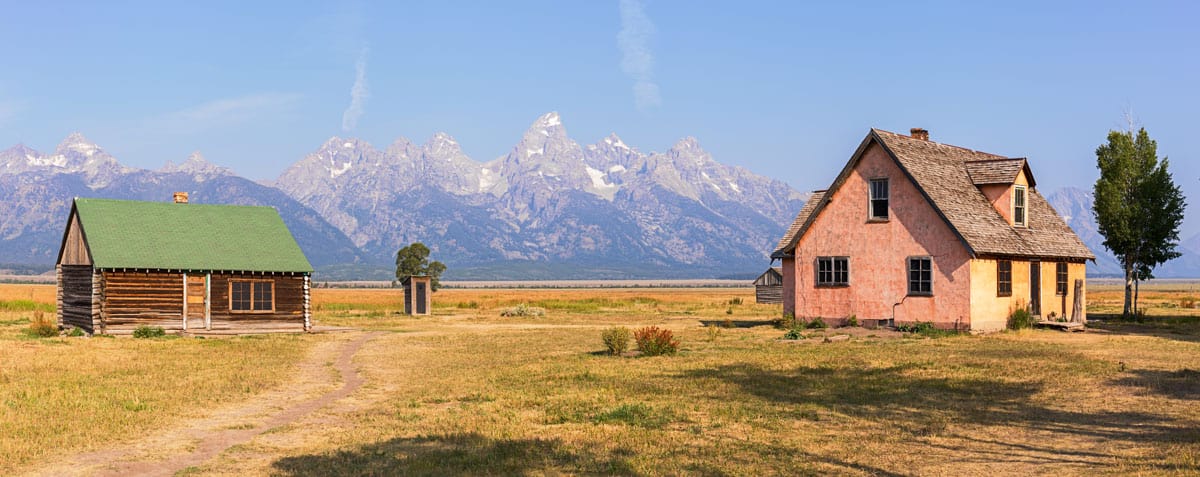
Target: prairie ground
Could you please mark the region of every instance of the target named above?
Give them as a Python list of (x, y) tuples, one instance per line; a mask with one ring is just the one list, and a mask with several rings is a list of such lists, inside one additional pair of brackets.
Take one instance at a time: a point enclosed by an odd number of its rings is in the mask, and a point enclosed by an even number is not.
[[(435, 293), (433, 316), (400, 316), (400, 294), (394, 290), (314, 289), (317, 323), (355, 330), (339, 333), (209, 339), (33, 338), (24, 333), (33, 312), (53, 310), (53, 286), (0, 286), (0, 474), (375, 475), (541, 474), (702, 475), (791, 474), (883, 475), (1084, 474), (1187, 474), (1200, 472), (1200, 323), (1192, 296), (1200, 294), (1193, 285), (1142, 288), (1145, 322), (1098, 322), (1086, 333), (1029, 330), (988, 335), (936, 337), (854, 328), (806, 331), (807, 340), (781, 341), (784, 331), (768, 325), (779, 313), (777, 306), (754, 304), (751, 289), (445, 290)], [(674, 331), (682, 346), (675, 356), (619, 357), (605, 355), (600, 333), (611, 326), (657, 326)], [(1119, 311), (1120, 290), (1089, 289), (1091, 313)], [(546, 309), (543, 317), (500, 317), (501, 310), (523, 304)]]

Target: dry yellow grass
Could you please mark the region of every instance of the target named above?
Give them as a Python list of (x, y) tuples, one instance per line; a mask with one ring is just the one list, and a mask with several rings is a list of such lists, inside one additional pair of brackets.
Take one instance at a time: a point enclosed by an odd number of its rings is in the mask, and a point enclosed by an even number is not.
[[(434, 295), (434, 316), (402, 317), (398, 290), (315, 290), (318, 323), (393, 331), (370, 340), (354, 359), (367, 383), (347, 399), (229, 450), (201, 467), (187, 469), (189, 475), (623, 474), (771, 474), (908, 475), (1200, 473), (1200, 331), (1185, 319), (1165, 327), (1126, 323), (1097, 326), (1100, 330), (1077, 335), (1043, 330), (937, 339), (891, 338), (865, 330), (846, 342), (799, 344), (779, 342), (782, 331), (766, 326), (713, 330), (700, 323), (763, 324), (778, 315), (778, 307), (754, 305), (751, 289), (683, 290), (443, 290)], [(673, 330), (684, 344), (679, 356), (620, 359), (602, 355), (601, 330), (616, 324), (636, 327), (654, 325)], [(164, 340), (138, 352), (164, 362), (195, 360), (174, 351), (197, 345), (194, 340)], [(546, 307), (544, 318), (500, 318), (499, 309), (521, 303)], [(40, 350), (16, 359), (33, 360), (48, 348), (76, 349), (81, 342), (53, 344), (0, 337), (0, 347), (34, 343)], [(154, 407), (138, 412), (156, 416), (153, 427), (179, 422), (187, 416)], [(140, 379), (155, 370), (115, 365), (107, 370)], [(134, 340), (92, 340), (123, 347), (142, 344)], [(328, 336), (293, 337), (302, 345)], [(251, 399), (254, 392), (229, 399)]]

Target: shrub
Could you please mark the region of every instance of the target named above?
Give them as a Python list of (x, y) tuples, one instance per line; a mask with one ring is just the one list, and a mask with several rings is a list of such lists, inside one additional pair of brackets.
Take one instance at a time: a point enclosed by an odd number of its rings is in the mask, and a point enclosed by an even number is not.
[(725, 328), (734, 328), (736, 327), (734, 322), (733, 321), (729, 319), (725, 319), (720, 323), (720, 327)]
[(796, 340), (805, 339), (806, 337), (800, 328), (792, 328), (785, 333), (783, 339), (790, 340)]
[(69, 333), (68, 332), (68, 336), (73, 337), (81, 337), (85, 335), (86, 333), (81, 329), (77, 327), (72, 327)]
[(165, 336), (165, 331), (162, 327), (145, 325), (140, 325), (133, 331), (133, 337), (143, 339), (156, 338)]
[(711, 342), (715, 341), (720, 334), (720, 328), (714, 325), (709, 325), (705, 327), (707, 335), (708, 341)]
[(609, 354), (614, 355), (620, 355), (629, 350), (629, 342), (632, 336), (632, 332), (627, 327), (621, 327), (615, 326), (605, 330), (602, 334), (602, 339)]
[(675, 354), (678, 350), (679, 342), (673, 337), (673, 333), (669, 330), (652, 326), (639, 329), (634, 332), (634, 338), (641, 353), (646, 356), (669, 355)]
[(729, 315), (733, 314), (733, 310), (732, 307), (727, 307), (726, 311), (725, 311), (727, 315)]
[(742, 305), (744, 300), (740, 297), (736, 297), (731, 299), (730, 299), (728, 303), (730, 305)]
[(895, 326), (896, 331), (923, 334), (933, 331), (935, 328), (932, 322), (924, 322), (916, 321), (918, 322), (902, 323)]
[(846, 326), (855, 327), (859, 325), (857, 318), (855, 314), (851, 314), (847, 319), (846, 324)]
[(530, 306), (523, 303), (515, 307), (507, 308), (501, 311), (500, 316), (505, 317), (541, 317), (545, 315), (545, 309), (540, 307)]
[(1014, 330), (1033, 328), (1034, 321), (1032, 316), (1026, 308), (1022, 307), (1013, 311), (1008, 318), (1008, 328)]
[(776, 328), (785, 329), (791, 329), (796, 327), (797, 323), (795, 318), (792, 313), (787, 313), (781, 318), (773, 320), (773, 323)]
[(824, 329), (829, 326), (819, 317), (815, 317), (805, 325), (806, 328), (811, 329)]
[(34, 337), (50, 337), (57, 336), (59, 331), (56, 323), (52, 320), (41, 310), (35, 310), (29, 327), (28, 334)]

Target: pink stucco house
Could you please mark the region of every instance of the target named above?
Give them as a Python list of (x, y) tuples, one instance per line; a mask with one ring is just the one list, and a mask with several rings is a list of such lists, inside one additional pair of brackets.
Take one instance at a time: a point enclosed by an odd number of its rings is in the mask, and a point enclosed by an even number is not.
[(815, 192), (779, 242), (771, 258), (782, 260), (784, 313), (800, 318), (818, 317), (836, 323), (853, 315), (859, 320), (893, 320), (897, 322), (933, 322), (937, 327), (970, 331), (992, 331), (1004, 328), (1013, 309), (1025, 308), (1041, 318), (1070, 316), (1076, 294), (1083, 301), (1086, 261), (1095, 257), (1039, 193), (1028, 161), (930, 141), (927, 130), (913, 128), (910, 136), (872, 129), (828, 189)]

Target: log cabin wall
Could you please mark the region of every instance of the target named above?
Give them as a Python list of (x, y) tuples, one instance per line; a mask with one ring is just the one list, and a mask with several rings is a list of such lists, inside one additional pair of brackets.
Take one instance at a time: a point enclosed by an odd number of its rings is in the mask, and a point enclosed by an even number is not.
[(105, 271), (100, 274), (102, 281), (97, 294), (101, 305), (101, 332), (112, 334), (130, 334), (139, 326), (158, 326), (169, 332), (179, 332), (183, 330), (182, 312), (183, 308), (183, 274), (166, 272), (125, 272)]
[[(211, 277), (211, 329), (252, 332), (275, 331), (286, 331), (301, 332), (305, 331), (308, 294), (305, 275), (270, 275), (243, 273), (214, 274)], [(233, 312), (230, 308), (230, 280), (270, 281), (274, 283), (274, 312)]]
[(58, 267), (59, 283), (58, 292), (59, 296), (58, 315), (60, 325), (79, 328), (89, 333), (95, 333), (95, 320), (97, 312), (93, 298), (93, 270), (91, 266), (83, 265), (61, 265)]

